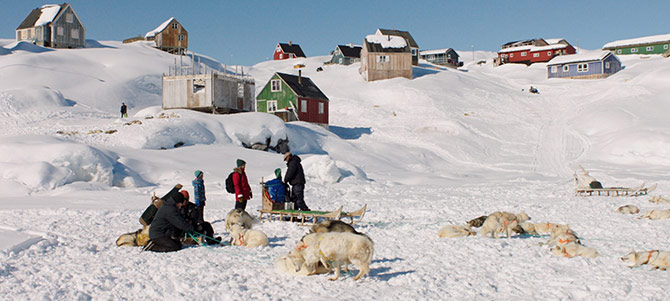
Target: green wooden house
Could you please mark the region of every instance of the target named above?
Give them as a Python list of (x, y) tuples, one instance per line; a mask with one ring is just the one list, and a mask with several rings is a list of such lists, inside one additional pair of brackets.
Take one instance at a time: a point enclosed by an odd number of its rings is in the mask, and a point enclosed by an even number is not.
[(602, 48), (602, 50), (606, 50), (614, 53), (618, 55), (638, 54), (642, 54), (646, 55), (651, 54), (670, 54), (670, 34), (665, 34), (663, 35), (659, 35), (643, 37), (632, 39), (614, 41), (606, 44)]
[(329, 113), (329, 100), (311, 79), (302, 76), (300, 70), (298, 76), (276, 72), (263, 88), (257, 97), (257, 111), (271, 113), (277, 115), (285, 121), (304, 121), (318, 124), (323, 126), (328, 127)]

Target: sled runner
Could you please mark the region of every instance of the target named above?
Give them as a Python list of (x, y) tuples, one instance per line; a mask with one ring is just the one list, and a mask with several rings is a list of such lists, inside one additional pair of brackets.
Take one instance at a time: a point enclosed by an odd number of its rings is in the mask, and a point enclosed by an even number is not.
[(575, 186), (576, 184), (575, 194), (579, 196), (613, 196), (611, 197), (620, 196), (639, 196), (646, 195), (656, 189), (657, 183), (645, 188), (644, 183), (639, 186), (631, 188), (625, 187), (603, 187), (602, 184), (593, 177), (581, 166), (579, 166), (581, 170), (580, 174), (576, 173), (574, 174)]
[(262, 190), (262, 209), (258, 211), (260, 212), (259, 218), (261, 221), (266, 213), (269, 221), (274, 220), (276, 216), (281, 221), (299, 221), (301, 226), (305, 224), (306, 221), (312, 225), (324, 220), (339, 220), (345, 217), (349, 218), (351, 224), (358, 222), (362, 219), (366, 211), (367, 205), (365, 205), (358, 210), (350, 212), (342, 212), (342, 205), (336, 211), (305, 211), (285, 209), (285, 202), (275, 202), (271, 197), (264, 182), (261, 182)]

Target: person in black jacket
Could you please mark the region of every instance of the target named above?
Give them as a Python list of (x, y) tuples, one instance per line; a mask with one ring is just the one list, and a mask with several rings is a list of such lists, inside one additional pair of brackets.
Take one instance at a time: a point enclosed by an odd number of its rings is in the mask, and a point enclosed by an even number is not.
[(304, 198), (304, 188), (306, 183), (303, 168), (301, 164), (301, 159), (297, 156), (287, 152), (284, 157), (284, 161), (286, 161), (287, 166), (287, 170), (284, 179), (284, 183), (291, 185), (290, 198), (291, 201), (294, 202), (296, 209), (304, 211), (310, 211), (310, 210), (305, 203)]
[(203, 219), (201, 208), (194, 203), (187, 201), (185, 201), (183, 206), (179, 210), (181, 215), (185, 217), (186, 221), (192, 225), (197, 233), (205, 235), (205, 242), (211, 245), (221, 243), (222, 239), (219, 237), (213, 238), (214, 230), (211, 224)]
[(163, 201), (163, 205), (158, 210), (151, 224), (149, 231), (150, 242), (145, 249), (156, 252), (169, 252), (181, 250), (182, 246), (179, 237), (182, 232), (189, 232), (194, 231), (194, 227), (180, 214), (179, 209), (187, 203), (189, 196), (186, 190), (178, 191), (181, 186), (178, 183)]

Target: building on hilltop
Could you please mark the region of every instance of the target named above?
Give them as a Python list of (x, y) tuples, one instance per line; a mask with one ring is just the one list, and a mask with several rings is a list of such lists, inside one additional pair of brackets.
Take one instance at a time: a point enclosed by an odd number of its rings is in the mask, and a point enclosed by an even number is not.
[(584, 79), (591, 79), (604, 78), (617, 72), (622, 69), (621, 61), (612, 53), (608, 51), (601, 51), (601, 52), (571, 55), (567, 56), (560, 56), (553, 59), (547, 64), (547, 70), (548, 78), (561, 78)]
[(405, 40), (411, 51), (412, 59), (412, 65), (418, 66), (419, 52), (419, 46), (412, 36), (408, 31), (397, 30), (393, 29), (383, 29), (379, 28), (376, 32), (376, 35), (389, 35), (402, 37)]
[(329, 63), (345, 65), (349, 65), (356, 62), (360, 62), (360, 55), (362, 47), (358, 45), (347, 44), (349, 45), (338, 45), (332, 54), (332, 57)]
[(85, 28), (73, 8), (67, 3), (60, 5), (52, 4), (44, 5), (39, 8), (32, 10), (29, 14), (16, 29), (16, 41), (27, 41), (43, 47), (62, 48), (74, 48), (85, 47)]
[(364, 40), (363, 46), (361, 52), (361, 65), (359, 72), (366, 81), (371, 81), (401, 77), (412, 79), (412, 53), (405, 39), (401, 37), (390, 35), (385, 36), (377, 35), (368, 35)]
[(528, 65), (539, 62), (548, 62), (556, 56), (574, 54), (576, 53), (576, 49), (564, 39), (540, 39), (533, 39), (509, 42), (501, 46), (501, 50), (498, 51), (498, 56), (495, 60), (495, 65), (500, 65), (508, 63), (520, 63)]
[(445, 49), (427, 50), (419, 52), (421, 59), (425, 60), (431, 63), (451, 67), (458, 67), (463, 65), (463, 62), (459, 62), (459, 55), (454, 49), (450, 48)]
[(318, 124), (327, 128), (329, 123), (329, 100), (310, 78), (302, 76), (301, 70), (299, 70), (298, 76), (277, 72), (273, 75), (261, 91), (257, 97), (257, 106), (256, 108), (258, 112), (265, 112), (277, 115), (285, 121), (304, 121)]
[(610, 51), (618, 55), (641, 54), (662, 54), (666, 57), (670, 56), (670, 34), (665, 34), (661, 35), (649, 36), (632, 39), (614, 41), (606, 44), (602, 48), (602, 50)]
[(155, 41), (156, 48), (174, 54), (184, 54), (188, 48), (188, 32), (173, 16), (153, 30), (146, 33), (144, 37), (148, 41)]
[(301, 57), (305, 58), (306, 57), (300, 46), (297, 44), (293, 44), (291, 40), (287, 43), (278, 43), (275, 49), (273, 56), (274, 60), (281, 60), (293, 58)]

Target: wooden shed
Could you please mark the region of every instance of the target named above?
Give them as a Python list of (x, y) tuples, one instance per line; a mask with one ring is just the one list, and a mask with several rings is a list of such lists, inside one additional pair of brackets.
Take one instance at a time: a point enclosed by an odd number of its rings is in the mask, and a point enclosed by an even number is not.
[(361, 52), (361, 66), (359, 71), (366, 81), (371, 81), (401, 77), (412, 79), (412, 56), (411, 51), (404, 38), (390, 35), (385, 36), (377, 35), (368, 35), (364, 40), (363, 46)]
[(670, 53), (670, 34), (662, 34), (664, 35), (647, 36), (638, 38), (614, 41), (606, 44), (602, 47), (602, 50), (610, 51), (618, 55), (641, 54), (663, 54), (669, 57)]
[(292, 44), (292, 40), (287, 43), (278, 43), (275, 49), (273, 56), (274, 60), (281, 60), (300, 57), (306, 57), (299, 44)]
[(416, 66), (418, 65), (418, 61), (420, 53), (419, 46), (410, 33), (407, 31), (392, 29), (383, 29), (379, 28), (376, 33), (378, 35), (387, 35), (398, 36), (404, 38), (411, 51), (412, 59), (412, 64)]
[(463, 65), (463, 62), (459, 62), (459, 55), (454, 49), (450, 48), (440, 49), (421, 51), (420, 54), (420, 58), (434, 64), (452, 67), (458, 67)]
[(501, 46), (501, 50), (498, 51), (498, 56), (496, 59), (496, 65), (499, 65), (507, 63), (520, 63), (528, 65), (539, 62), (547, 62), (559, 55), (567, 55), (576, 53), (576, 49), (564, 39), (547, 39), (547, 40), (539, 38), (540, 39), (533, 39), (509, 42)]
[(33, 10), (29, 14), (18, 27), (16, 30), (16, 41), (28, 41), (40, 46), (58, 48), (74, 48), (85, 47), (85, 28), (70, 4), (65, 3), (61, 5), (48, 4)]
[(349, 65), (356, 62), (360, 62), (360, 54), (362, 47), (358, 45), (347, 44), (349, 45), (338, 45), (334, 51), (330, 63), (334, 64)]
[(188, 48), (188, 31), (173, 17), (172, 17), (153, 30), (146, 33), (144, 38), (148, 41), (155, 41), (156, 48), (174, 54), (184, 54)]
[(621, 61), (612, 53), (608, 51), (580, 54), (565, 56), (560, 56), (553, 59), (547, 64), (547, 70), (548, 78), (561, 78), (584, 79), (589, 79), (604, 78), (621, 70), (622, 66)]
[(279, 116), (286, 121), (292, 121), (296, 120), (309, 122), (318, 124), (327, 128), (329, 123), (329, 100), (310, 78), (303, 77), (300, 70), (297, 76), (283, 73), (276, 72), (264, 87), (257, 97), (257, 111), (271, 113)]

